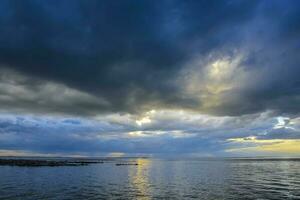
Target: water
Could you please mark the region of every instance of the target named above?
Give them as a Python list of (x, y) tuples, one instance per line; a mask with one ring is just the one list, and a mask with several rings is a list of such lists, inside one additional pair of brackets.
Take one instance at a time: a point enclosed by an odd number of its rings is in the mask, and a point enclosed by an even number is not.
[(228, 161), (178, 160), (136, 159), (139, 165), (135, 166), (131, 165), (117, 166), (113, 163), (95, 164), (86, 166), (52, 167), (22, 167), (0, 166), (0, 199), (7, 200), (57, 199), (61, 200), (94, 199), (201, 199), (209, 200), (222, 199), (300, 199), (300, 162), (291, 160), (271, 161)]

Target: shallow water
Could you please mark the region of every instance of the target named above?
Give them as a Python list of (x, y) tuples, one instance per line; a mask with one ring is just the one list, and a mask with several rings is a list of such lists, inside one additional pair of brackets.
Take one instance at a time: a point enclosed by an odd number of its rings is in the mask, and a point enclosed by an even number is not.
[(6, 200), (13, 199), (27, 200), (38, 199), (57, 199), (61, 200), (66, 199), (74, 200), (81, 199), (192, 199), (300, 199), (300, 161), (283, 160), (273, 161), (252, 161), (248, 160), (242, 161), (215, 160), (211, 161), (195, 160), (170, 160), (148, 159), (136, 159), (138, 166), (132, 165), (116, 166), (115, 163), (93, 164), (86, 166), (46, 167), (22, 167), (0, 166), (0, 199)]

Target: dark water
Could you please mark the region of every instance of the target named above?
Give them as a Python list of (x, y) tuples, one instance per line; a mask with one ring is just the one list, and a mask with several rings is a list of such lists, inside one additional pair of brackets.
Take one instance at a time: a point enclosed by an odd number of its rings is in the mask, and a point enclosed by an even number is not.
[(81, 199), (192, 199), (300, 199), (300, 162), (283, 160), (279, 161), (212, 161), (190, 160), (166, 160), (144, 159), (136, 159), (139, 165), (117, 166), (113, 163), (95, 164), (86, 166), (68, 167), (22, 167), (0, 166), (0, 199), (6, 200), (13, 199), (27, 200), (48, 199), (57, 199), (61, 200), (66, 199), (74, 200)]

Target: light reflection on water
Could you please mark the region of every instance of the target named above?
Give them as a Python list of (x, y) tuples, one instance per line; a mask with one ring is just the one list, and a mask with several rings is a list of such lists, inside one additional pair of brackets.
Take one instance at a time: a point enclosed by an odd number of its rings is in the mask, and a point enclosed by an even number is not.
[(143, 200), (156, 199), (300, 199), (300, 161), (212, 161), (190, 160), (166, 160), (144, 159), (137, 159), (132, 162), (138, 162), (137, 166), (133, 165), (117, 166), (113, 163), (93, 164), (88, 166), (72, 167), (18, 167), (0, 166), (0, 200), (12, 200), (51, 199), (55, 200), (74, 199), (139, 199)]
[(151, 164), (151, 160), (149, 159), (137, 159), (136, 162), (139, 165), (135, 166), (132, 166), (128, 169), (130, 169), (130, 180), (133, 187), (134, 188), (137, 190), (136, 195), (137, 199), (146, 200), (147, 200), (151, 199), (149, 189), (150, 189), (149, 176), (149, 169)]

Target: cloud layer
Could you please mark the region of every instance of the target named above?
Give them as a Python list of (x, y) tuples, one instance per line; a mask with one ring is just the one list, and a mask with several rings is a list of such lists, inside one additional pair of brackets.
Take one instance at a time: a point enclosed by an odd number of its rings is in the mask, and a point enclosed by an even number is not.
[(142, 1), (52, 0), (47, 1), (29, 0), (24, 1), (4, 0), (0, 2), (0, 100), (0, 150), (4, 152), (15, 151), (38, 153), (95, 155), (100, 153), (153, 154), (180, 154), (219, 155), (235, 154), (246, 147), (257, 148), (261, 151), (268, 148), (259, 146), (267, 141), (299, 140), (300, 85), (299, 77), (300, 71), (299, 42), (300, 28), (300, 2), (291, 0), (283, 1), (192, 1)]
[[(294, 140), (300, 140), (300, 124), (299, 118), (290, 119), (284, 118), (287, 121), (282, 122), (283, 118), (273, 117), (272, 113), (268, 112), (240, 117), (216, 117), (181, 111), (176, 111), (167, 110), (163, 111), (154, 111), (148, 112), (138, 118), (137, 116), (128, 114), (124, 115), (114, 114), (98, 116), (94, 120), (90, 119), (66, 117), (53, 117), (38, 115), (23, 115), (1, 114), (0, 119), (0, 142), (1, 150), (7, 152), (12, 151), (55, 155), (88, 155), (101, 156), (116, 152), (126, 155), (155, 155), (168, 156), (172, 155), (193, 156), (219, 156), (242, 155), (245, 148), (252, 148), (247, 150), (248, 155), (257, 155), (260, 147), (260, 153), (264, 153), (265, 145), (283, 143)], [(290, 152), (294, 154), (300, 152)]]

